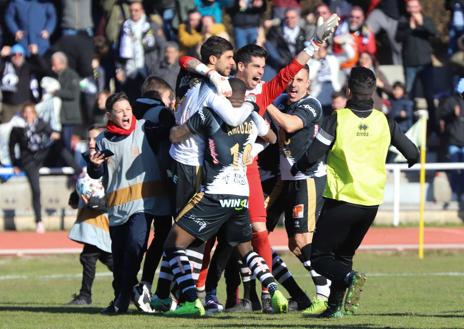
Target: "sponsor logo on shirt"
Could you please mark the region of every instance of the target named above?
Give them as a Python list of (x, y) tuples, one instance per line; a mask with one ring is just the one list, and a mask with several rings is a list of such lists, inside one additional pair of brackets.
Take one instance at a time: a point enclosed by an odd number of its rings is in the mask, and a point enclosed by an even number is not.
[(301, 104), (301, 107), (310, 111), (313, 115), (315, 117), (317, 116), (316, 112), (314, 108), (307, 104), (303, 104), (302, 106)]
[(240, 210), (244, 208), (248, 208), (248, 199), (222, 199), (218, 201), (220, 201), (221, 207), (226, 208), (235, 208), (235, 210)]
[(304, 216), (304, 204), (298, 204), (293, 207), (292, 216), (294, 219), (303, 218)]
[(365, 137), (369, 136), (368, 127), (366, 124), (362, 123), (358, 125), (358, 132), (357, 130), (356, 136), (361, 136)]

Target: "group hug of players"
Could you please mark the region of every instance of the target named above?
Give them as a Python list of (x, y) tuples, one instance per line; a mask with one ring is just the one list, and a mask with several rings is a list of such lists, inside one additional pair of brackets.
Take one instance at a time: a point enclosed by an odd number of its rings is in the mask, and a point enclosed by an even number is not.
[[(142, 96), (132, 108), (125, 94), (117, 93), (110, 96), (106, 104), (108, 123), (105, 131), (97, 137), (96, 151), (90, 153), (88, 171), (90, 177), (104, 181), (112, 245), (115, 299), (101, 313), (112, 315), (126, 313), (131, 300), (143, 312), (163, 312), (168, 316), (201, 316), (223, 311), (236, 312), (262, 311), (268, 313), (284, 313), (290, 310), (301, 310), (305, 314), (326, 317), (339, 317), (356, 311), (366, 276), (351, 269), (353, 256), (373, 220), (383, 197), (386, 153), (390, 144), (396, 145), (412, 166), (418, 158), (417, 149), (384, 114), (372, 108), (372, 96), (376, 80), (373, 72), (363, 68), (353, 68), (348, 84), (351, 96), (346, 109), (338, 110), (328, 118), (323, 118), (320, 102), (308, 94), (310, 84), (307, 64), (320, 44), (331, 37), (339, 19), (335, 14), (324, 22), (320, 20), (310, 44), (269, 82), (261, 82), (267, 52), (257, 45), (248, 45), (234, 52), (232, 45), (221, 37), (210, 37), (201, 47), (201, 60), (183, 56), (176, 95), (180, 100), (174, 113), (169, 107), (173, 92), (161, 78), (149, 77), (142, 86)], [(282, 215), (285, 219), (289, 250), (301, 261), (316, 286), (316, 297), (311, 300), (297, 283), (283, 261), (271, 248), (267, 234), (273, 231)], [(265, 171), (259, 172), (256, 156), (269, 145), (277, 143), (279, 151), (279, 177), (266, 177)], [(216, 294), (217, 283), (225, 270), (227, 298), (224, 306), (219, 301)], [(137, 277), (145, 251), (152, 222), (155, 236), (146, 253), (142, 277), (139, 284)], [(262, 283), (261, 299), (256, 294), (256, 278)], [(160, 274), (154, 290), (154, 274), (160, 262)], [(289, 292), (290, 299), (285, 298), (279, 287), (279, 283)], [(243, 283), (243, 298), (238, 298), (238, 286)], [(226, 79), (236, 67), (235, 77)]]

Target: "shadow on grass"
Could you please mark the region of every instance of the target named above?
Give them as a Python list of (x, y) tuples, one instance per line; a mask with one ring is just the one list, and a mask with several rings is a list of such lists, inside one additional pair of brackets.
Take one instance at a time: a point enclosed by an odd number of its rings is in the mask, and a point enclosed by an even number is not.
[[(321, 329), (325, 328), (344, 329), (366, 329), (387, 328), (384, 326), (365, 324), (346, 324), (334, 323), (340, 320), (328, 320), (325, 322), (320, 324), (312, 323), (306, 325), (296, 324), (292, 324), (282, 321), (278, 323), (272, 324), (268, 323), (262, 324), (254, 323), (253, 326), (255, 328), (302, 328)], [(219, 324), (215, 323), (213, 328), (238, 328), (243, 327), (243, 323), (233, 323), (229, 322), (226, 324)], [(396, 329), (405, 329), (407, 328), (393, 327)]]
[(464, 318), (464, 314), (463, 311), (460, 311), (456, 310), (458, 311), (446, 311), (438, 314), (428, 313), (425, 314), (408, 312), (400, 313), (401, 312), (395, 313), (382, 313), (368, 314), (364, 314), (362, 315), (373, 316), (388, 316), (401, 317), (405, 316), (418, 317), (424, 317), (445, 318)]
[[(102, 311), (103, 307), (91, 307), (69, 306), (47, 306), (49, 307), (43, 306), (8, 306), (0, 305), (0, 312), (4, 311), (17, 312), (47, 313), (55, 314), (56, 313), (63, 314), (67, 313), (74, 314), (98, 314)], [(129, 311), (126, 315), (140, 315), (142, 314), (136, 311), (133, 312)]]

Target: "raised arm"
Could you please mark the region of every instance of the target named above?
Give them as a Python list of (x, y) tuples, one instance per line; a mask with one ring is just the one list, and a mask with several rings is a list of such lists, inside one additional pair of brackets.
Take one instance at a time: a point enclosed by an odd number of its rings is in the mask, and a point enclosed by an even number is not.
[(187, 56), (183, 56), (179, 58), (179, 63), (182, 68), (190, 72), (199, 74), (208, 78), (213, 84), (216, 88), (219, 94), (229, 97), (232, 93), (230, 85), (227, 78), (221, 75), (216, 71), (203, 63), (199, 60), (193, 57)]

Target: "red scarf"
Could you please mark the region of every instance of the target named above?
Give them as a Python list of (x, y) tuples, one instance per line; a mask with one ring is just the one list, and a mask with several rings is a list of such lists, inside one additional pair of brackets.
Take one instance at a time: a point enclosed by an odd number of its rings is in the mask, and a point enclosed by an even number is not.
[(135, 116), (132, 116), (131, 127), (128, 129), (127, 130), (122, 128), (119, 126), (118, 126), (111, 121), (108, 121), (106, 127), (107, 131), (113, 134), (120, 135), (128, 136), (129, 135), (135, 130), (136, 126), (136, 120)]

